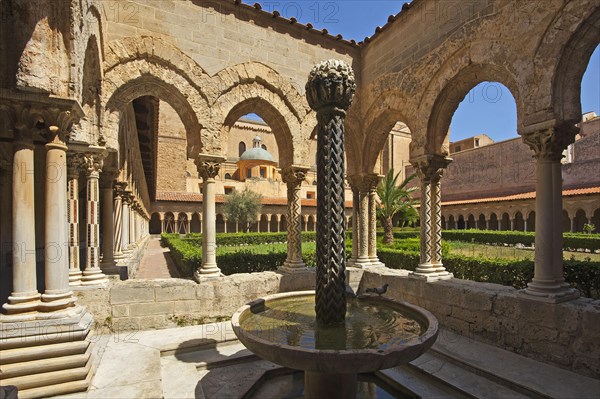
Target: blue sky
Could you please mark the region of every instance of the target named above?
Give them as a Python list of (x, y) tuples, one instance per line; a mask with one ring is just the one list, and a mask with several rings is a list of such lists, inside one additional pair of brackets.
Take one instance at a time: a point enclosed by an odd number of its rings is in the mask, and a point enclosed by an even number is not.
[[(286, 18), (294, 17), (301, 23), (310, 23), (317, 29), (325, 28), (333, 35), (342, 34), (345, 39), (364, 40), (365, 36), (372, 36), (376, 27), (384, 25), (391, 14), (398, 14), (405, 0), (349, 0), (327, 1), (305, 0), (274, 0), (270, 1), (258, 0), (265, 11), (278, 11)], [(478, 134), (485, 133), (496, 141), (516, 137), (516, 108), (513, 97), (507, 88), (498, 83), (485, 82), (473, 88), (458, 107), (451, 124), (451, 141), (455, 141)], [(600, 48), (596, 48), (582, 82), (582, 112), (594, 111), (600, 115)], [(256, 1), (243, 1), (252, 5)]]

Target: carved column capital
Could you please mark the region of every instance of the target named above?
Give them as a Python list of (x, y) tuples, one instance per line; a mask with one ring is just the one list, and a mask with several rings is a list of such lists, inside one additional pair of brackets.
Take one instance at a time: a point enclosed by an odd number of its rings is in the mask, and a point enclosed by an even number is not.
[(122, 198), (124, 195), (126, 188), (128, 184), (127, 182), (118, 181), (114, 183), (115, 196)]
[(436, 154), (434, 155), (425, 155), (416, 159), (411, 160), (411, 164), (417, 169), (417, 173), (421, 181), (428, 182), (436, 182), (440, 180), (443, 175), (443, 173), (452, 160), (451, 158)]
[(294, 167), (292, 166), (281, 170), (282, 180), (289, 186), (295, 187), (299, 187), (305, 181), (308, 170), (307, 168)]
[(99, 173), (103, 171), (102, 170), (104, 161), (104, 154), (88, 152), (83, 157), (83, 162), (82, 167), (88, 176), (94, 174), (99, 177)]
[(567, 123), (557, 125), (554, 120), (546, 123), (536, 125), (520, 130), (519, 133), (522, 137), (523, 142), (529, 146), (534, 152), (535, 159), (546, 159), (554, 161), (560, 161), (563, 157), (563, 151), (571, 144), (575, 141), (575, 135), (579, 132), (579, 128), (574, 125)]
[(77, 176), (83, 165), (85, 163), (84, 154), (79, 152), (71, 151), (67, 151), (67, 171), (70, 176)]
[(345, 110), (349, 108), (352, 102), (356, 88), (354, 73), (351, 66), (340, 60), (327, 60), (318, 64), (311, 70), (306, 87), (306, 96), (310, 107), (318, 113), (327, 114), (334, 112), (339, 112), (345, 114)]
[(353, 191), (357, 190), (361, 192), (367, 193), (376, 189), (382, 176), (375, 174), (359, 174), (357, 175), (348, 176), (347, 179), (350, 184)]

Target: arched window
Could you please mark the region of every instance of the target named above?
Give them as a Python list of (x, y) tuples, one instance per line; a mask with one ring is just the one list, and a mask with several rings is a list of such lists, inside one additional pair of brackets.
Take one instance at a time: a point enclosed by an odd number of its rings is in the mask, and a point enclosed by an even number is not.
[(225, 175), (225, 179), (231, 179), (231, 174), (230, 173), (226, 173)]
[(239, 155), (237, 156), (241, 157), (242, 155), (246, 150), (246, 146), (245, 142), (241, 141), (239, 144)]
[(261, 147), (263, 150), (267, 151), (267, 146), (264, 144), (262, 144)]

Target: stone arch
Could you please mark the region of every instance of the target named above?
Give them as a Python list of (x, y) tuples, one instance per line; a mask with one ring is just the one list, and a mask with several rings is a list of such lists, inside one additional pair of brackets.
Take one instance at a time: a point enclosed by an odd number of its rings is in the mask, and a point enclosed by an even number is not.
[[(152, 37), (119, 39), (110, 43), (104, 62), (103, 109), (105, 109), (104, 124), (106, 132), (114, 132), (114, 128), (125, 106), (135, 99), (146, 95), (156, 97), (168, 103), (176, 110), (186, 129), (188, 144), (188, 156), (193, 157), (201, 150), (206, 153), (220, 153), (221, 147), (213, 135), (209, 108), (206, 96), (201, 89), (202, 85), (210, 85), (209, 78), (198, 64), (174, 46)], [(110, 137), (107, 133), (106, 140), (109, 147), (116, 144), (115, 137)]]
[(574, 218), (573, 222), (572, 220), (573, 232), (581, 232), (583, 231), (583, 227), (587, 222), (588, 224), (588, 219), (586, 213), (583, 209), (578, 209), (575, 213), (573, 217)]
[[(231, 128), (240, 117), (249, 113), (257, 113), (271, 128), (277, 143), (279, 154), (279, 166), (284, 168), (293, 164), (305, 164), (306, 155), (303, 160), (298, 158), (298, 152), (302, 152), (302, 147), (308, 147), (307, 143), (300, 143), (301, 138), (291, 132), (300, 132), (300, 124), (278, 96), (255, 81), (254, 83), (236, 87), (224, 94), (218, 99), (213, 108), (218, 115), (217, 120), (221, 120), (221, 140), (224, 147), (222, 152), (227, 153), (227, 145), (229, 132)], [(304, 141), (308, 142), (308, 138)]]
[[(536, 94), (537, 101), (548, 99), (552, 104), (540, 103), (537, 108), (552, 110), (552, 115), (546, 115), (544, 121), (553, 119), (572, 125), (580, 122), (582, 112), (580, 100), (581, 92), (581, 82), (591, 56), (596, 47), (600, 42), (600, 7), (582, 7), (576, 4), (570, 4), (562, 8), (560, 13), (556, 16), (540, 41), (535, 56), (535, 64), (537, 75), (543, 78), (538, 82), (539, 90)], [(549, 72), (549, 65), (552, 66)]]
[(514, 230), (517, 231), (524, 231), (524, 217), (522, 212), (521, 211), (517, 211), (514, 216)]
[(595, 227), (594, 233), (595, 232), (596, 233), (600, 232), (600, 208), (596, 208), (591, 214), (590, 223), (592, 223)]
[(477, 220), (477, 229), (484, 230), (486, 229), (486, 217), (483, 213), (481, 214), (480, 214)]
[(187, 234), (189, 233), (188, 228), (188, 217), (186, 213), (182, 212), (181, 211), (178, 215), (177, 228), (177, 232), (180, 234)]
[(191, 233), (201, 233), (202, 229), (201, 228), (201, 217), (198, 212), (194, 212), (192, 215), (191, 219), (190, 230)]
[(149, 223), (149, 233), (152, 234), (160, 234), (162, 233), (162, 229), (160, 215), (158, 212), (151, 213), (151, 217)]
[(466, 223), (463, 215), (461, 214), (460, 213), (457, 219), (457, 229), (466, 229)]
[(499, 230), (499, 221), (496, 213), (492, 212), (489, 217), (488, 228), (491, 230)]
[(225, 220), (224, 215), (219, 213), (219, 214), (216, 215), (215, 221), (215, 225), (216, 233), (224, 233), (225, 231)]
[(313, 215), (308, 215), (307, 231), (315, 231), (315, 225), (316, 223), (315, 218)]
[(535, 224), (536, 212), (532, 210), (533, 211), (530, 211), (527, 217), (527, 227), (526, 231), (533, 232), (535, 232)]
[(472, 213), (470, 214), (469, 214), (467, 219), (466, 222), (466, 229), (473, 229), (477, 228), (475, 217)]
[(516, 103), (517, 113), (517, 125), (521, 127), (521, 119), (524, 114), (524, 108), (519, 81), (524, 78), (517, 79), (513, 73), (506, 67), (497, 65), (489, 60), (474, 63), (470, 56), (470, 52), (464, 49), (445, 63), (446, 67), (441, 70), (432, 80), (425, 91), (425, 95), (420, 105), (419, 114), (427, 121), (425, 147), (425, 153), (447, 155), (449, 151), (447, 145), (451, 120), (460, 103), (472, 88), (483, 82), (499, 82), (508, 88)]
[(449, 215), (448, 220), (448, 224), (447, 229), (456, 229), (456, 222), (454, 216), (455, 215)]
[(75, 141), (96, 141), (99, 137), (99, 131), (100, 119), (102, 114), (101, 109), (102, 80), (103, 78), (100, 50), (98, 46), (98, 38), (94, 35), (90, 35), (87, 42), (83, 64), (83, 69), (81, 91), (79, 95), (84, 114), (84, 118), (79, 122), (77, 127), (72, 130), (71, 139)]
[(380, 153), (384, 147), (387, 138), (395, 124), (399, 121), (406, 124), (412, 133), (415, 127), (406, 111), (406, 106), (407, 100), (401, 92), (397, 91), (389, 91), (379, 96), (365, 114), (367, 119), (363, 125), (366, 136), (364, 140), (364, 146), (361, 147), (364, 159), (364, 167), (362, 172), (367, 173), (372, 173)]
[(269, 226), (268, 217), (266, 214), (261, 214), (259, 218), (258, 225), (260, 232), (266, 232), (269, 230)]
[(570, 232), (571, 230), (571, 220), (569, 217), (569, 213), (566, 211), (568, 210), (563, 209), (562, 214), (562, 231), (565, 232)]
[(175, 219), (174, 214), (171, 212), (166, 212), (164, 216), (164, 228), (163, 232), (168, 233), (174, 233), (176, 232)]

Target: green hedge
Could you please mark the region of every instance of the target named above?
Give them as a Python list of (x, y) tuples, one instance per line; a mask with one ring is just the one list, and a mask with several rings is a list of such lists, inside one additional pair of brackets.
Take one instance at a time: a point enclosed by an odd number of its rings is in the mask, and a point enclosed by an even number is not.
[[(451, 254), (444, 257), (443, 261), (445, 268), (457, 278), (481, 282), (485, 282), (511, 286), (518, 289), (525, 288), (532, 279), (534, 274), (534, 262), (530, 260), (519, 260), (488, 258), (473, 258)], [(588, 260), (580, 261), (574, 259), (564, 260), (564, 277), (566, 281), (579, 290), (586, 297), (600, 299), (600, 262), (593, 262)], [(378, 252), (379, 259), (389, 268), (410, 270), (414, 271), (420, 260), (418, 252), (381, 248)]]
[[(278, 233), (220, 233), (216, 234), (216, 239), (217, 245), (222, 246), (253, 245), (279, 243), (287, 241), (287, 232), (280, 232)], [(200, 244), (202, 239), (202, 234), (193, 233), (185, 236), (184, 240), (191, 242), (195, 244)], [(302, 242), (312, 242), (316, 241), (316, 232), (301, 232)]]

